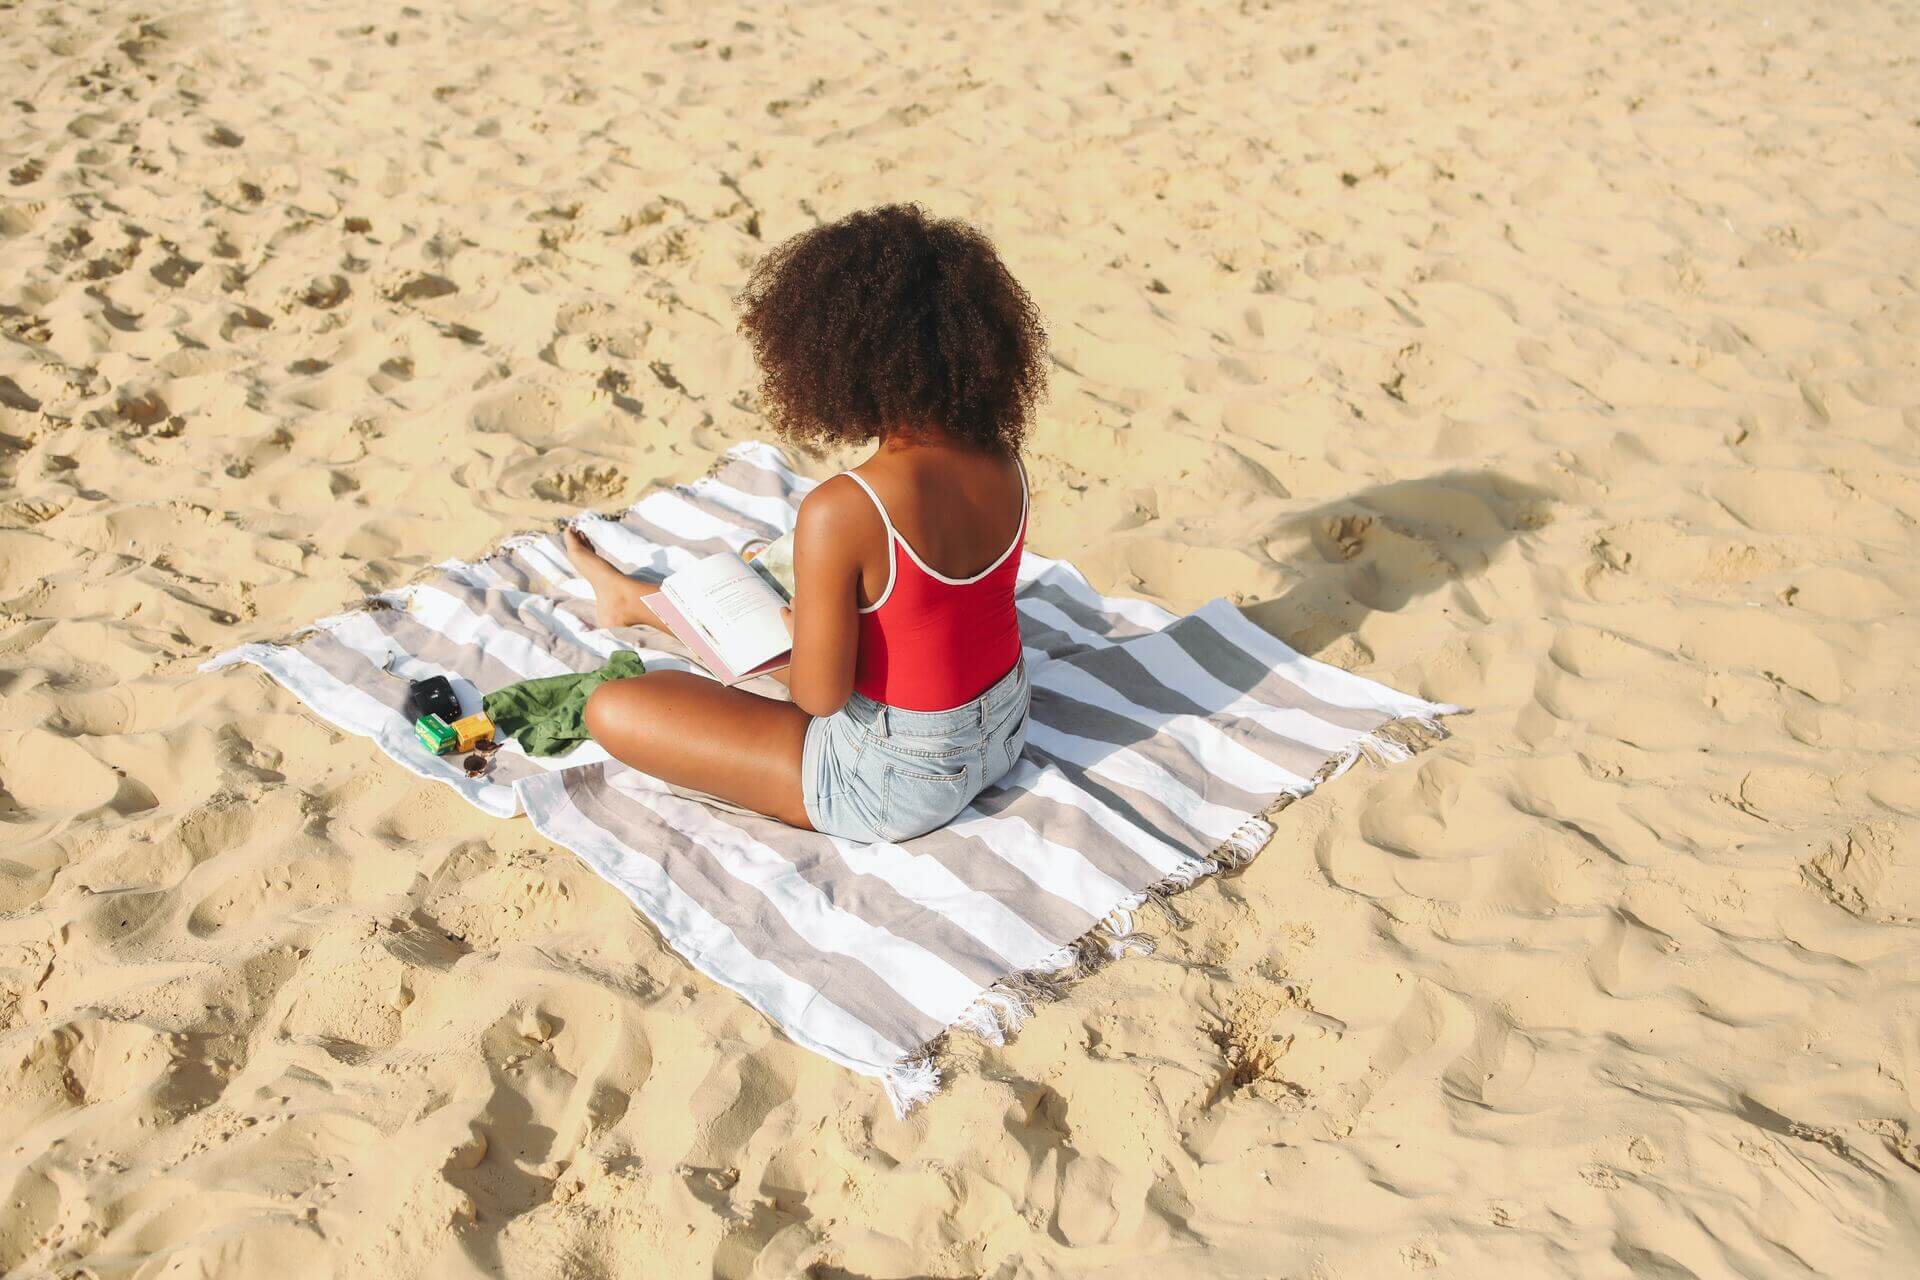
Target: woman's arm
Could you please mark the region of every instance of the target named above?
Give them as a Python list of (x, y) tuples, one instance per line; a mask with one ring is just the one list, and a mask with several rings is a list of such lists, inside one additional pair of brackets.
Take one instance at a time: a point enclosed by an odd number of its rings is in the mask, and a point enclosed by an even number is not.
[(852, 693), (858, 637), (858, 592), (860, 577), (860, 540), (868, 524), (881, 529), (871, 503), (852, 481), (837, 476), (819, 486), (803, 501), (798, 515), (794, 548), (795, 584), (790, 622), (794, 638), (793, 657), (785, 679), (795, 704), (812, 716), (827, 716), (841, 709)]

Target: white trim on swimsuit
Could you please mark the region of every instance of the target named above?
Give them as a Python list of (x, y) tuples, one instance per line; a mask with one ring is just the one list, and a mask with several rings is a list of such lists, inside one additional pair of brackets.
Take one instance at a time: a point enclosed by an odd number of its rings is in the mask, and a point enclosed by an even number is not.
[(928, 565), (905, 538), (895, 529), (886, 506), (872, 487), (862, 476), (851, 470), (840, 473), (851, 479), (862, 488), (878, 510), (888, 535), (889, 574), (886, 587), (874, 604), (857, 609), (860, 614), (870, 614), (881, 608), (890, 596), (897, 577), (897, 560), (894, 546), (896, 541), (923, 572), (937, 581), (951, 586), (965, 586), (980, 581), (1000, 567), (1021, 544), (1028, 512), (1028, 484), (1023, 464), (1016, 458), (1022, 485), (1022, 505), (1019, 523), (1010, 545), (988, 566), (970, 577), (958, 578), (946, 576)]

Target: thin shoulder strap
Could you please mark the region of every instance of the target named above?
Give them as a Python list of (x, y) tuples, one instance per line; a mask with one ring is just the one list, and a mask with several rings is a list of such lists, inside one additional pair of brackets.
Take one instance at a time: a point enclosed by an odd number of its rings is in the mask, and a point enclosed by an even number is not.
[(868, 482), (855, 471), (849, 470), (839, 473), (851, 479), (863, 489), (876, 507), (886, 527), (890, 539), (896, 535), (887, 509), (877, 493)]
[(897, 576), (897, 555), (894, 544), (899, 540), (886, 507), (877, 493), (865, 479), (852, 470), (840, 472), (859, 485), (876, 507), (885, 527), (887, 536), (888, 577), (886, 587), (872, 605), (857, 608), (860, 614), (873, 613), (883, 606), (889, 597)]

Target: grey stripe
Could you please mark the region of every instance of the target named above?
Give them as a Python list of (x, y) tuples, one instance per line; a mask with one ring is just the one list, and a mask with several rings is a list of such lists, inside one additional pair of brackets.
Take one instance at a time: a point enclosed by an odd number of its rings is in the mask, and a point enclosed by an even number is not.
[(1036, 682), (1032, 689), (1032, 715), (1040, 725), (1079, 738), (1130, 749), (1137, 756), (1149, 761), (1214, 802), (1253, 813), (1265, 805), (1264, 797), (1246, 791), (1203, 770), (1192, 754), (1158, 726), (1145, 724), (1109, 710), (1079, 700)]
[(1073, 659), (1072, 667), (1099, 681), (1133, 702), (1163, 715), (1203, 720), (1257, 756), (1304, 779), (1309, 778), (1335, 753), (1294, 739), (1233, 715), (1214, 718), (1214, 712), (1171, 685), (1164, 684), (1126, 645), (1087, 652)]
[(729, 487), (757, 496), (770, 497), (792, 501), (795, 485), (779, 472), (744, 459), (734, 459), (715, 473), (715, 479)]
[(1020, 589), (1019, 597), (1041, 599), (1058, 608), (1077, 624), (1099, 635), (1118, 641), (1154, 634), (1153, 630), (1135, 623), (1116, 613), (1106, 613), (1083, 601), (1060, 583), (1072, 580), (1066, 569), (1055, 565)]
[(1038, 651), (1049, 660), (1059, 660), (1077, 655), (1086, 651), (1087, 646), (1071, 639), (1065, 633), (1044, 624), (1036, 623), (1024, 615), (1020, 619), (1022, 648)]
[[(1072, 787), (1088, 794), (1135, 827), (1160, 840), (1171, 843), (1193, 855), (1204, 856), (1212, 852), (1218, 843), (1177, 816), (1159, 800), (1142, 792), (1091, 776), (1085, 768), (1029, 743), (1026, 749), (1038, 762), (1058, 770)], [(1076, 846), (1082, 854), (1099, 864), (1094, 852), (1112, 841), (1102, 833), (1089, 833), (1090, 845)], [(1151, 870), (1145, 877), (1124, 881), (1130, 888), (1140, 889), (1158, 879), (1160, 873)]]
[[(527, 678), (478, 645), (458, 642), (441, 632), (426, 626), (410, 614), (398, 609), (370, 613), (369, 618), (380, 632), (406, 653), (472, 684), (479, 693), (517, 683)], [(404, 688), (405, 681), (395, 680)], [(365, 669), (374, 670), (370, 663)]]
[(852, 957), (822, 953), (802, 939), (759, 890), (729, 874), (708, 849), (671, 826), (656, 813), (606, 783), (604, 765), (567, 770), (561, 774), (568, 799), (585, 819), (600, 827), (629, 852), (655, 862), (673, 884), (732, 932), (738, 942), (756, 957), (779, 968), (794, 981), (812, 989), (895, 1044), (905, 1047), (918, 1046), (944, 1029), (904, 999), (880, 976)]
[(1339, 753), (1277, 734), (1262, 726), (1236, 717), (1209, 717), (1208, 721), (1224, 736), (1236, 742), (1248, 751), (1304, 780), (1312, 780), (1321, 768)]
[(1030, 600), (1044, 601), (1066, 615), (1075, 625), (1105, 638), (1119, 640), (1152, 633), (1114, 614), (1106, 614), (1079, 600), (1062, 587), (1043, 576), (1022, 587), (1016, 597), (1016, 604)]
[[(507, 632), (523, 638), (535, 648), (546, 653), (576, 673), (592, 672), (605, 664), (606, 658), (566, 632), (549, 626), (537, 618), (528, 619), (521, 614), (503, 591), (468, 586), (448, 577), (444, 577), (430, 585), (457, 600), (472, 612)], [(517, 676), (508, 683), (531, 677)]]
[[(1020, 788), (996, 788), (977, 797), (974, 807), (987, 816), (1022, 819), (1045, 839), (1079, 853), (1089, 864), (1132, 891), (1159, 880), (1162, 873), (1098, 824), (1084, 809)], [(1122, 808), (1116, 813), (1158, 841), (1165, 837)], [(1050, 938), (1064, 943), (1092, 925), (1090, 920), (1066, 932), (1043, 930)]]
[(877, 876), (852, 870), (831, 840), (803, 835), (776, 821), (732, 807), (709, 804), (714, 817), (783, 854), (801, 877), (835, 906), (897, 936), (913, 941), (983, 987), (991, 984), (1007, 973), (1013, 962), (934, 908), (916, 904)]
[(403, 716), (407, 691), (407, 681), (383, 672), (360, 653), (349, 648), (329, 633), (323, 631), (299, 642), (297, 651), (336, 679), (355, 688), (398, 716)]
[[(959, 834), (948, 827), (917, 837), (912, 843), (912, 852), (940, 863), (969, 889), (993, 898), (1050, 940), (1063, 942), (1079, 935), (1095, 923), (1095, 919), (1073, 903), (1042, 888), (1018, 868), (1004, 861), (976, 837)], [(984, 793), (974, 801), (975, 808), (983, 813), (1000, 809), (1014, 793), (995, 790)], [(1004, 969), (994, 977), (1004, 976)]]
[(508, 550), (484, 560), (479, 564), (500, 579), (506, 588), (544, 595), (543, 589), (547, 579), (541, 578), (537, 583), (531, 571)]
[(1333, 726), (1368, 733), (1393, 718), (1388, 714), (1376, 710), (1345, 707), (1325, 702), (1247, 654), (1201, 619), (1190, 615), (1168, 626), (1161, 634), (1168, 636), (1220, 682), (1270, 706), (1304, 711)]
[[(732, 543), (727, 539), (719, 536), (701, 539), (691, 539), (671, 533), (640, 516), (632, 510), (620, 518), (618, 523), (638, 536), (659, 546), (681, 548), (699, 555), (708, 555), (732, 549)], [(622, 565), (623, 572), (633, 573), (636, 566)]]
[(689, 489), (682, 489), (675, 492), (683, 501), (717, 520), (743, 527), (769, 540), (778, 537), (787, 530), (772, 525), (763, 520), (725, 506), (717, 500)]
[(559, 594), (555, 590), (564, 579), (553, 575), (534, 562), (519, 557), (519, 553), (537, 547), (542, 548), (562, 565), (568, 565), (564, 544), (559, 534), (547, 534), (539, 537), (515, 549), (515, 564), (529, 582), (529, 589), (537, 592)]

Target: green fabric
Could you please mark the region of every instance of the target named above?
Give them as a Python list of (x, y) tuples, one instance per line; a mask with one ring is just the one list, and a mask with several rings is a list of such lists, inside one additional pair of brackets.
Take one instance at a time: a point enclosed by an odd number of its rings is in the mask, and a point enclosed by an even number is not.
[(636, 653), (622, 650), (612, 655), (604, 666), (593, 672), (535, 679), (510, 685), (483, 696), (483, 707), (501, 738), (516, 739), (529, 756), (548, 757), (564, 754), (589, 737), (583, 714), (589, 693), (605, 681), (643, 674), (643, 663)]

